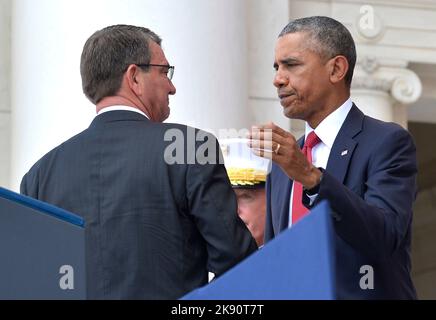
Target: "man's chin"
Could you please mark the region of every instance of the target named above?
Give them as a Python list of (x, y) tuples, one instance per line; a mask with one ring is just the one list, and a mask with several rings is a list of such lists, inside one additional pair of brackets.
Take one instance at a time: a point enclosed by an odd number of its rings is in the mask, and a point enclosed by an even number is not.
[(292, 107), (284, 107), (283, 109), (283, 113), (287, 118), (292, 119), (305, 120), (305, 114), (302, 109), (294, 106)]
[(162, 122), (166, 121), (169, 117), (171, 112), (170, 113), (170, 109), (168, 106), (168, 109), (166, 113), (164, 114)]
[(289, 106), (284, 106), (283, 109), (283, 114), (288, 118), (295, 118), (295, 109), (293, 107)]

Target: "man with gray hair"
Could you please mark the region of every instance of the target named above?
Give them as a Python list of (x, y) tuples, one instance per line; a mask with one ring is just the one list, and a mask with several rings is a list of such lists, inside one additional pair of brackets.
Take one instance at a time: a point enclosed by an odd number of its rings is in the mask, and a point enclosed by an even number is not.
[[(81, 73), (84, 93), (96, 106), (97, 115), (89, 128), (51, 151), (38, 161), (24, 177), (21, 184), (22, 193), (81, 215), (86, 222), (86, 262), (88, 299), (175, 299), (208, 282), (208, 272), (220, 275), (256, 250), (256, 245), (248, 230), (238, 216), (236, 199), (222, 162), (219, 146), (214, 136), (182, 125), (161, 123), (170, 115), (169, 96), (177, 93), (172, 81), (174, 69), (168, 62), (161, 48), (161, 39), (153, 32), (145, 28), (125, 25), (116, 25), (100, 30), (90, 37), (84, 46), (81, 63)], [(182, 133), (181, 151), (192, 151), (186, 146), (194, 144), (193, 154), (178, 154), (177, 158), (183, 160), (173, 165), (166, 161), (172, 141), (168, 141), (167, 133), (174, 130)], [(194, 136), (202, 136), (206, 142), (216, 148), (208, 148), (207, 162), (199, 162), (195, 156), (202, 145), (197, 141), (187, 141), (188, 132), (194, 132)]]
[(355, 44), (349, 31), (339, 21), (326, 17), (309, 17), (292, 21), (282, 30), (276, 45), (274, 67), (276, 71), (274, 82), (285, 116), (292, 119), (300, 119), (306, 121), (306, 135), (297, 141), (292, 134), (271, 123), (259, 128), (272, 130), (272, 139), (267, 140), (265, 133), (257, 128), (252, 134), (252, 146), (261, 146), (271, 152), (253, 150), (261, 156), (272, 155), (273, 169), (267, 180), (267, 218), (265, 230), (266, 241), (270, 240), (286, 229), (294, 225), (307, 214), (310, 209), (321, 201), (328, 200), (333, 212), (332, 219), (336, 233), (335, 241), (336, 259), (336, 297), (340, 299), (413, 299), (417, 296), (410, 276), (411, 266), (410, 256), (412, 211), (412, 206), (415, 199), (417, 166), (415, 145), (408, 132), (396, 124), (379, 121), (364, 115), (350, 99), (350, 90), (356, 59)]

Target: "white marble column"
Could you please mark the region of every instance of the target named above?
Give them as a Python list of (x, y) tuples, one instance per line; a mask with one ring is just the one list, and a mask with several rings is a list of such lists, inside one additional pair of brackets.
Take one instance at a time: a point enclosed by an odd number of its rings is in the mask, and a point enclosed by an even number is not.
[(11, 6), (11, 0), (0, 0), (0, 185), (7, 188), (10, 187), (10, 177), (9, 173), (10, 169), (10, 98), (10, 28)]
[(249, 97), (250, 95), (249, 105), (254, 113), (253, 121), (257, 124), (265, 124), (270, 121), (274, 122), (278, 125), (287, 130), (291, 130), (291, 121), (283, 115), (283, 110), (278, 99), (276, 89), (273, 85), (274, 74), (275, 74), (273, 67), (274, 61), (274, 52), (277, 39), (279, 34), (289, 21), (289, 1), (253, 0), (247, 0), (250, 27), (248, 31), (249, 39)]
[(407, 112), (406, 105), (417, 101), (421, 95), (422, 91), (422, 85), (418, 76), (412, 71), (407, 68), (407, 62), (399, 60), (388, 59), (382, 59), (369, 56), (365, 56), (358, 61), (356, 68), (352, 86), (352, 96), (353, 100), (364, 113), (372, 117), (385, 121), (396, 122), (407, 129)]
[(13, 22), (12, 26), (13, 44), (12, 100), (13, 116), (12, 186), (17, 189), (22, 176), (36, 160), (56, 145), (87, 127), (94, 115), (94, 108), (85, 98), (82, 93), (79, 67), (80, 55), (85, 41), (93, 32), (106, 26), (119, 23), (140, 25), (150, 28), (163, 38), (163, 48), (170, 63), (176, 65), (174, 81), (178, 94), (170, 99), (172, 114), (169, 121), (185, 123), (207, 129), (240, 128), (248, 126), (251, 122), (251, 116), (247, 106), (248, 100), (246, 13), (246, 4), (244, 0), (192, 0), (188, 1), (170, 0), (161, 1), (147, 0), (82, 0), (70, 1), (48, 0), (13, 0)]

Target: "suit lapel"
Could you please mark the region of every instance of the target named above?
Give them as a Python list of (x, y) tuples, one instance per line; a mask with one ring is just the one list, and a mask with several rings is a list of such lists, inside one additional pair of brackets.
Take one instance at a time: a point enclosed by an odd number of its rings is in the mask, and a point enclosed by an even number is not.
[(330, 154), (326, 170), (339, 181), (343, 183), (348, 170), (351, 158), (358, 143), (353, 139), (357, 134), (361, 132), (363, 123), (364, 115), (354, 104), (336, 138)]

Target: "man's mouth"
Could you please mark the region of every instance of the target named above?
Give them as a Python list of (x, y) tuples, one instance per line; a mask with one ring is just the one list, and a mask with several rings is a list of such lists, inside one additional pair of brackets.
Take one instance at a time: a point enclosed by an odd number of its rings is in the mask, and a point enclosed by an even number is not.
[(288, 99), (296, 95), (288, 93), (282, 93), (284, 94), (279, 94), (280, 101), (283, 107), (288, 106), (288, 104), (292, 101), (288, 101)]
[(280, 93), (279, 96), (280, 100), (282, 100), (289, 97), (295, 95), (291, 93)]

